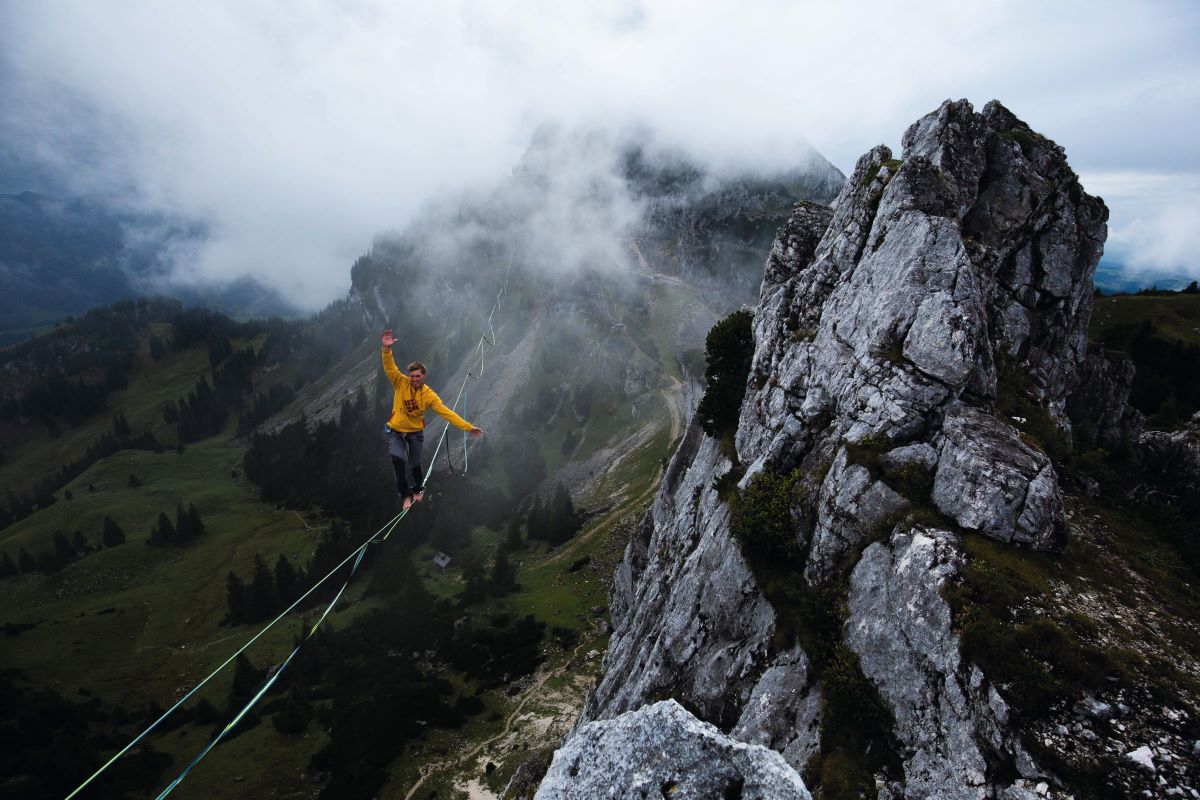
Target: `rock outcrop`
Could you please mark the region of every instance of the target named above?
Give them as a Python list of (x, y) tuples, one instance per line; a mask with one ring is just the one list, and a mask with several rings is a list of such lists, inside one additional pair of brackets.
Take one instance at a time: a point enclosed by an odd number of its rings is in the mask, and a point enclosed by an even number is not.
[(1184, 491), (1200, 491), (1200, 411), (1191, 418), (1185, 427), (1178, 431), (1148, 431), (1141, 435), (1139, 452), (1143, 466), (1148, 474), (1159, 477), (1162, 484), (1173, 490)]
[(736, 797), (745, 800), (810, 800), (810, 795), (799, 775), (774, 750), (730, 739), (713, 726), (699, 720), (671, 699), (601, 722), (594, 722), (581, 728), (566, 746), (557, 752), (535, 797), (539, 800), (592, 800), (596, 798), (668, 797), (689, 800)]
[[(993, 101), (977, 113), (966, 101), (948, 102), (907, 129), (900, 159), (881, 145), (863, 156), (831, 208), (802, 203), (780, 230), (769, 256), (754, 322), (755, 350), (735, 441), (743, 491), (763, 471), (794, 476), (791, 516), (802, 569), (795, 576), (798, 590), (846, 597), (838, 645), (850, 648), (889, 716), (900, 773), (876, 776), (893, 796), (975, 798), (1021, 795), (1042, 772), (1009, 731), (1009, 711), (981, 669), (963, 659), (940, 588), (960, 564), (958, 528), (1037, 550), (1062, 548), (1068, 534), (1059, 479), (1039, 434), (1069, 437), (1082, 409), (1098, 438), (1127, 436), (1139, 423), (1124, 407), (1129, 377), (1088, 358), (1086, 332), (1092, 305), (1092, 277), (1106, 234), (1107, 208), (1083, 192), (1062, 151)], [(566, 746), (579, 755), (587, 725), (671, 696), (742, 741), (768, 745), (800, 772), (821, 749), (822, 667), (789, 636), (730, 532), (730, 509), (717, 489), (735, 462), (693, 424), (671, 463), (652, 509), (627, 551), (612, 588), (613, 632), (603, 674)], [(1034, 421), (1005, 410), (1014, 398), (1039, 415)]]
[(846, 640), (859, 655), (862, 671), (873, 681), (892, 710), (898, 736), (914, 753), (904, 764), (906, 796), (974, 799), (988, 795), (989, 762), (1015, 762), (1019, 772), (1031, 776), (1037, 773), (1031, 759), (1003, 727), (1008, 720), (1008, 708), (995, 689), (987, 684), (979, 668), (961, 663), (959, 638), (952, 629), (949, 609), (939, 596), (943, 582), (955, 573), (958, 554), (952, 533), (915, 527), (911, 531), (895, 533), (887, 543), (876, 543), (867, 548), (850, 578)]

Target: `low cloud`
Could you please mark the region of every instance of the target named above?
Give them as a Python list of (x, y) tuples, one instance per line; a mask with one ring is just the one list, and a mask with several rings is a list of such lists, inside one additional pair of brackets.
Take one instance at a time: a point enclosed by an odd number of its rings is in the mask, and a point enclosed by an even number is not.
[[(717, 170), (769, 170), (796, 166), (810, 144), (847, 172), (859, 154), (881, 141), (896, 145), (905, 126), (949, 97), (967, 97), (979, 105), (996, 96), (1037, 129), (1065, 146), (1077, 170), (1200, 171), (1194, 144), (1200, 124), (1200, 7), (1184, 1), (1133, 7), (1103, 3), (991, 2), (961, 6), (935, 2), (807, 5), (772, 0), (711, 4), (664, 0), (598, 6), (586, 3), (389, 2), (277, 3), (249, 0), (172, 5), (134, 0), (118, 4), (66, 1), (0, 4), (0, 160), (11, 172), (76, 192), (117, 193), (138, 207), (200, 221), (210, 233), (203, 246), (180, 255), (175, 278), (200, 284), (252, 275), (302, 306), (317, 307), (347, 290), (349, 265), (380, 231), (405, 229), (432, 200), (472, 187), (485, 192), (507, 178), (539, 124), (641, 125)], [(1134, 222), (1114, 215), (1114, 232)]]
[(1145, 276), (1149, 279), (1179, 276), (1191, 280), (1200, 279), (1200, 172), (1176, 173), (1117, 171), (1082, 174), (1081, 181), (1088, 192), (1102, 197), (1110, 208), (1109, 236), (1106, 246), (1106, 259), (1122, 264), (1131, 277)]

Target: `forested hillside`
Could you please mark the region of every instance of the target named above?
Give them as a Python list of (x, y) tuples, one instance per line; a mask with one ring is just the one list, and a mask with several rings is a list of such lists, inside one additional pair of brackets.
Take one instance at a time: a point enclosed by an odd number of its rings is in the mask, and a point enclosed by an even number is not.
[[(401, 796), (416, 783), (447, 790), (470, 775), (498, 790), (530, 753), (554, 744), (576, 712), (605, 641), (605, 592), (614, 565), (696, 398), (707, 329), (755, 292), (765, 243), (806, 184), (832, 197), (837, 171), (716, 183), (685, 162), (660, 163), (635, 149), (626, 151), (617, 195), (581, 211), (589, 225), (620, 205), (638, 209), (637, 223), (593, 248), (568, 229), (557, 251), (546, 211), (579, 187), (557, 187), (536, 143), (509, 188), (497, 195), (436, 209), (406, 234), (379, 239), (351, 268), (351, 293), (308, 320), (236, 320), (167, 300), (125, 301), (81, 314), (52, 332), (2, 351), (0, 594), (10, 644), (0, 662), (22, 715), (5, 729), (10, 796), (63, 795), (322, 577), (332, 576), (297, 608), (88, 790), (104, 796), (153, 792), (171, 780), (271, 673), (347, 576), (331, 572), (399, 510), (382, 435), (392, 393), (380, 367), (379, 330), (395, 329), (398, 360), (424, 360), (431, 384), (449, 404), (470, 373), (460, 411), (488, 431), (467, 453), (456, 431), (438, 455), (428, 496), (383, 543), (369, 547), (359, 573), (325, 623), (254, 713), (176, 791), (184, 797), (316, 793), (324, 797)], [(77, 720), (69, 747), (52, 722), (66, 714)], [(430, 416), (425, 454), (430, 459), (444, 423)], [(499, 292), (500, 305), (489, 325), (485, 315)]]

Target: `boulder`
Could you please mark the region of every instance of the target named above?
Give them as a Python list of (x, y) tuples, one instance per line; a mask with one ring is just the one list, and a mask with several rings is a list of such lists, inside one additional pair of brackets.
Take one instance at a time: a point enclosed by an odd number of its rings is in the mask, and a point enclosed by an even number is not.
[(671, 798), (675, 800), (706, 800), (710, 798), (737, 797), (747, 800), (812, 800), (799, 774), (778, 753), (764, 746), (744, 743), (721, 733), (717, 728), (694, 717), (674, 700), (665, 700), (609, 720), (590, 723), (577, 730), (567, 744), (555, 753), (552, 763), (535, 796), (536, 800), (595, 800), (599, 798)]

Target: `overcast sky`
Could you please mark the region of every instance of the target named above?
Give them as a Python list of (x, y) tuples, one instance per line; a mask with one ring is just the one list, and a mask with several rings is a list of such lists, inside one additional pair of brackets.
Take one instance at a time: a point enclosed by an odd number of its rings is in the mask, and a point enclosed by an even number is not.
[(754, 169), (795, 164), (807, 141), (846, 173), (860, 154), (881, 141), (897, 150), (904, 127), (948, 98), (999, 99), (1030, 125), (1064, 146), (1086, 189), (1104, 197), (1111, 207), (1109, 254), (1136, 269), (1200, 271), (1200, 2), (1002, 2), (818, 3), (780, 2), (427, 2), (207, 0), (201, 3), (0, 0), (0, 166), (0, 191), (117, 192), (146, 208), (168, 210), (210, 223), (213, 242), (181, 267), (187, 277), (212, 281), (252, 274), (310, 308), (345, 294), (351, 263), (380, 231), (399, 229), (436, 194), (492, 183), (509, 173), (537, 124), (546, 120), (645, 123), (663, 138), (715, 163)]

